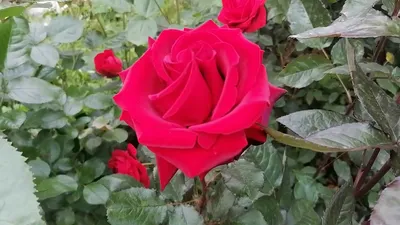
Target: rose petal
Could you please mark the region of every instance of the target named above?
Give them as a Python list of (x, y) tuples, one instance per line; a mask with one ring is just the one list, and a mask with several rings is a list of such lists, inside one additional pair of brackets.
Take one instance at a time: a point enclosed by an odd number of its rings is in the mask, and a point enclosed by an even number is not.
[(256, 84), (234, 109), (228, 114), (218, 119), (202, 124), (196, 125), (189, 127), (189, 129), (198, 132), (202, 132), (216, 134), (230, 134), (251, 127), (261, 116), (265, 109), (269, 103), (269, 96), (270, 96), (268, 84), (266, 76), (266, 71), (263, 65), (259, 66), (259, 71)]
[[(160, 146), (180, 146), (189, 148), (195, 144), (197, 137), (196, 133), (185, 128), (178, 124), (164, 120), (150, 103), (148, 96), (161, 90), (164, 86), (164, 82), (161, 81), (154, 70), (151, 61), (150, 55), (152, 54), (149, 49), (130, 69), (122, 88), (118, 94), (114, 96), (114, 100), (119, 107), (124, 111), (127, 111), (129, 116), (131, 119), (140, 142), (145, 145)], [(169, 132), (172, 134), (178, 136), (171, 137), (167, 137)], [(184, 138), (184, 141), (179, 138), (180, 137)]]
[(156, 160), (159, 177), (160, 183), (160, 187), (161, 191), (163, 191), (172, 178), (174, 176), (178, 169), (173, 165), (161, 157), (157, 155), (156, 156)]
[(248, 33), (254, 32), (263, 27), (266, 25), (267, 17), (267, 12), (264, 6), (260, 7), (257, 13), (257, 14), (252, 20), (250, 24), (245, 30), (245, 32), (250, 32)]
[(225, 76), (225, 81), (221, 95), (221, 96), (213, 112), (211, 119), (212, 120), (218, 119), (228, 113), (236, 103), (237, 99), (238, 92), (237, 87), (239, 78), (238, 69), (238, 65), (240, 58), (232, 45), (225, 43), (219, 43), (212, 46), (217, 52), (217, 64), (221, 69), (223, 74), (220, 75)]
[(214, 146), (210, 149), (204, 149), (200, 147), (196, 147), (192, 149), (172, 149), (158, 148), (150, 147), (149, 149), (157, 155), (157, 156), (162, 158), (181, 170), (185, 175), (192, 178), (210, 170), (215, 167), (226, 161), (231, 159), (242, 151), (242, 150), (247, 144), (245, 133), (242, 131), (228, 135), (223, 135), (219, 136)]
[(224, 84), (224, 82), (217, 68), (215, 56), (214, 55), (211, 59), (207, 60), (199, 60), (199, 66), (205, 79), (211, 93), (212, 101), (212, 108), (214, 108), (219, 100), (221, 95)]
[(156, 51), (152, 51), (152, 55), (151, 56), (153, 65), (157, 75), (168, 84), (172, 83), (172, 79), (168, 74), (165, 68), (164, 67), (163, 61), (164, 57), (170, 53), (173, 45), (179, 37), (180, 37), (187, 32), (173, 29), (166, 29), (161, 32), (155, 43), (153, 43), (152, 48), (152, 49), (156, 49)]
[(187, 49), (192, 47), (190, 46), (195, 46), (195, 44), (201, 41), (206, 43), (210, 45), (220, 42), (220, 40), (217, 36), (210, 32), (206, 31), (198, 31), (195, 30), (188, 32), (178, 38), (172, 47), (171, 52), (171, 58), (173, 61), (177, 60), (177, 56), (181, 51)]
[(127, 150), (130, 155), (131, 156), (135, 158), (136, 158), (137, 152), (136, 148), (131, 144), (128, 144), (127, 149)]
[(164, 113), (163, 118), (174, 122), (184, 126), (189, 126), (195, 124), (199, 124), (205, 121), (209, 117), (211, 110), (212, 104), (212, 100), (210, 91), (203, 77), (198, 68), (196, 61), (192, 61), (186, 75), (181, 76), (188, 76), (187, 82), (180, 95), (165, 114)]
[(259, 46), (247, 40), (243, 34), (239, 30), (231, 29), (220, 29), (213, 31), (222, 41), (230, 44), (235, 47), (236, 52), (240, 56), (239, 69), (238, 97), (238, 100), (241, 100), (256, 83), (256, 77), (258, 77), (253, 74), (258, 74), (259, 67), (262, 63), (262, 59), (263, 53)]

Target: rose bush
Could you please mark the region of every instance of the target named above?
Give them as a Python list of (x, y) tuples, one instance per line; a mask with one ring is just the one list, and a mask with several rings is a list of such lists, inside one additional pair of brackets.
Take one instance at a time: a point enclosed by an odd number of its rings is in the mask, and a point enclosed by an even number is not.
[(136, 148), (132, 144), (128, 144), (127, 151), (117, 149), (112, 152), (112, 156), (108, 163), (108, 167), (116, 173), (124, 174), (128, 175), (132, 177), (136, 180), (143, 184), (144, 187), (149, 188), (150, 182), (148, 174), (145, 166), (140, 163), (136, 157), (137, 153)]
[(264, 5), (266, 0), (222, 0), (223, 6), (221, 11), (218, 16), (218, 20), (232, 28), (238, 28), (245, 32), (252, 32), (256, 31), (266, 25), (267, 19), (267, 11)]
[(262, 140), (265, 135), (259, 127), (258, 123), (266, 125), (274, 103), (285, 91), (268, 83), (266, 70), (262, 62), (263, 52), (260, 47), (247, 40), (239, 30), (217, 26), (213, 21), (208, 21), (197, 28), (181, 30), (169, 29), (162, 31), (156, 40), (149, 39), (149, 48), (137, 62), (128, 69), (120, 73), (123, 84), (121, 91), (113, 98), (123, 111), (121, 119), (130, 125), (136, 132), (140, 143), (147, 146), (156, 156), (161, 186), (162, 190), (179, 168), (188, 177), (202, 176), (211, 169), (221, 164), (228, 162), (241, 153), (248, 144), (248, 139)]
[(94, 61), (96, 72), (103, 76), (111, 78), (114, 77), (118, 76), (118, 73), (122, 71), (123, 69), (122, 61), (117, 57), (116, 57), (114, 53), (111, 49), (107, 49), (100, 53), (95, 56)]

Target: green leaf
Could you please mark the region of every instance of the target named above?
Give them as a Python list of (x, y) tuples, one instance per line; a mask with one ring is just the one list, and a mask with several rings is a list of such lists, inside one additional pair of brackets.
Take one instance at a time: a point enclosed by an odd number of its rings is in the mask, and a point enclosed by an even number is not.
[[(29, 53), (31, 46), (31, 41), (29, 37), (29, 25), (27, 20), (23, 18), (17, 17), (13, 17), (8, 20), (12, 20), (12, 30), (6, 57), (4, 74), (6, 75), (7, 79), (11, 79), (27, 75), (32, 76), (35, 70), (29, 70), (33, 66), (28, 66), (31, 62), (30, 58)], [(27, 72), (24, 70), (28, 70)]]
[[(390, 70), (386, 67), (377, 63), (373, 62), (368, 62), (366, 63), (359, 63), (360, 68), (361, 68), (364, 73), (379, 73), (390, 74)], [(348, 75), (350, 74), (349, 67), (347, 64), (346, 65), (338, 66), (324, 72), (324, 73), (329, 74), (337, 74)]]
[(357, 122), (352, 118), (335, 112), (323, 110), (304, 110), (302, 111), (295, 112), (277, 119), (278, 122), (284, 125), (291, 130), (297, 134), (301, 137), (306, 138), (306, 137), (327, 129), (349, 123)]
[[(331, 18), (328, 10), (324, 6), (321, 1), (307, 0), (292, 0), (291, 2), (286, 16), (290, 24), (290, 28), (293, 34), (298, 34), (307, 31), (316, 27), (321, 27), (329, 25), (331, 22)], [(310, 47), (320, 49), (329, 46), (331, 42), (331, 39), (325, 39), (301, 40), (300, 41)]]
[(107, 204), (107, 212), (108, 222), (112, 225), (127, 225), (136, 224), (157, 225), (163, 223), (166, 217), (168, 208), (165, 202), (159, 198), (154, 190), (142, 188), (132, 188), (118, 192), (112, 194)]
[(102, 144), (102, 138), (98, 137), (90, 137), (90, 139), (89, 137), (85, 143), (85, 147), (87, 152), (93, 155), (96, 151), (98, 147)]
[(74, 225), (76, 220), (74, 210), (73, 212), (72, 208), (68, 207), (68, 208), (63, 209), (57, 212), (56, 215), (56, 224), (59, 225)]
[(366, 13), (371, 10), (371, 8), (380, 0), (346, 0), (345, 4), (343, 6), (341, 13), (347, 17), (353, 16)]
[(164, 0), (142, 0), (140, 1), (136, 1), (134, 2), (134, 6), (135, 12), (144, 17), (149, 18), (154, 16), (160, 13), (160, 8), (158, 7), (162, 7)]
[[(126, 36), (126, 39), (130, 42), (136, 45), (143, 45), (147, 44), (148, 38), (149, 37), (155, 37), (157, 33), (158, 30), (156, 21), (153, 19), (148, 19), (140, 17), (136, 17), (128, 21)], [(139, 2), (141, 1), (137, 1), (135, 2)]]
[(103, 10), (103, 8), (107, 9), (108, 8), (112, 8), (115, 12), (120, 13), (124, 13), (131, 12), (133, 7), (127, 0), (92, 0), (92, 7), (96, 9), (95, 12), (102, 13), (100, 12), (105, 11), (107, 10)]
[(104, 186), (109, 190), (112, 192), (124, 190), (133, 187), (142, 187), (142, 184), (137, 181), (130, 176), (122, 174), (112, 174), (103, 177), (95, 183), (103, 184), (102, 185)]
[(281, 185), (279, 189), (277, 194), (278, 198), (280, 201), (280, 205), (287, 210), (289, 209), (292, 203), (293, 195), (292, 187), (291, 182), (291, 169), (288, 164), (288, 160), (286, 160), (283, 175)]
[(78, 175), (80, 183), (86, 184), (91, 182), (102, 175), (106, 167), (104, 163), (98, 158), (92, 158), (84, 162), (82, 166), (78, 168)]
[(356, 150), (359, 148), (366, 149), (370, 146), (385, 145), (390, 143), (385, 134), (365, 123), (355, 123), (353, 119), (334, 112), (319, 110), (307, 110), (294, 113), (277, 119), (277, 121), (283, 124), (301, 137), (310, 142), (331, 148), (341, 148), (351, 150)]
[(58, 176), (42, 180), (37, 186), (37, 193), (36, 193), (40, 201), (41, 200), (42, 200), (55, 197), (68, 192), (76, 191), (78, 187), (78, 185), (76, 181), (71, 177), (66, 175), (58, 175)]
[(398, 224), (398, 215), (400, 203), (400, 178), (396, 177), (394, 181), (387, 185), (385, 189), (381, 193), (378, 201), (374, 208), (370, 218), (370, 225), (378, 225), (382, 224), (393, 225)]
[(24, 124), (23, 127), (28, 129), (31, 128), (36, 128), (40, 127), (45, 129), (62, 128), (68, 123), (68, 119), (62, 111), (55, 111), (47, 109), (41, 109), (41, 110), (33, 112), (28, 112), (27, 117), (27, 119)]
[(355, 208), (355, 200), (352, 193), (353, 189), (351, 180), (342, 186), (339, 191), (334, 195), (326, 209), (323, 216), (322, 221), (322, 225), (352, 225), (352, 216), (354, 212)]
[(184, 175), (183, 173), (176, 173), (174, 176), (165, 188), (161, 195), (165, 197), (165, 198), (173, 200), (178, 202), (183, 200), (183, 196), (193, 185), (193, 179), (187, 179)]
[(11, 111), (5, 112), (1, 114), (0, 115), (0, 130), (13, 129), (19, 129), (25, 121), (27, 117), (25, 113), (25, 112), (13, 110)]
[(282, 160), (278, 152), (273, 145), (269, 142), (265, 143), (265, 144), (257, 146), (253, 146), (246, 152), (245, 156), (248, 161), (253, 162), (255, 166), (263, 171), (264, 179), (264, 185), (262, 191), (268, 195), (272, 194), (275, 188), (280, 186), (282, 180), (283, 170)]
[(73, 168), (74, 163), (72, 159), (70, 158), (62, 158), (58, 160), (57, 161), (52, 168), (54, 168), (60, 171), (65, 172), (72, 170)]
[(23, 103), (34, 104), (41, 104), (50, 102), (55, 100), (62, 94), (62, 89), (47, 82), (38, 78), (30, 77), (21, 77), (16, 79), (10, 80), (7, 87), (8, 91), (8, 96), (12, 99), (19, 102)]
[(237, 225), (256, 225), (254, 224), (261, 225), (268, 225), (264, 219), (262, 213), (256, 210), (251, 210), (246, 213), (238, 217), (232, 224)]
[(0, 72), (3, 71), (4, 67), (4, 64), (7, 57), (7, 53), (9, 45), (9, 41), (10, 41), (13, 24), (13, 21), (11, 20), (7, 20), (6, 22), (0, 23), (0, 33), (2, 34), (0, 37)]
[(29, 35), (34, 44), (37, 44), (43, 41), (47, 36), (46, 28), (43, 23), (37, 22), (32, 22), (29, 24), (29, 28), (30, 32)]
[(50, 23), (47, 27), (47, 31), (48, 35), (52, 40), (53, 42), (60, 43), (69, 43), (73, 42), (77, 40), (82, 36), (83, 32), (84, 26), (83, 22), (79, 20), (72, 17), (66, 16), (59, 16), (54, 18), (53, 18)]
[(26, 7), (20, 6), (12, 6), (14, 7), (3, 8), (5, 9), (0, 9), (0, 20), (2, 20), (8, 17), (18, 16), (22, 14), (24, 12), (25, 8)]
[(29, 161), (28, 164), (31, 168), (31, 170), (35, 177), (46, 178), (50, 175), (51, 171), (51, 169), (49, 165), (44, 161), (39, 158), (37, 158), (37, 159)]
[(282, 225), (284, 224), (284, 220), (280, 211), (280, 208), (278, 203), (274, 197), (270, 196), (263, 196), (255, 201), (253, 205), (255, 209), (259, 210), (262, 214), (267, 224), (276, 225)]
[(51, 45), (47, 44), (40, 44), (36, 46), (33, 46), (32, 48), (30, 56), (37, 63), (43, 65), (51, 67), (55, 67), (57, 63), (59, 60), (59, 54), (57, 49)]
[[(331, 53), (331, 57), (334, 65), (335, 64), (340, 64), (342, 65), (347, 64), (347, 57), (346, 44), (345, 39), (340, 39), (332, 48)], [(358, 40), (351, 40), (352, 45), (356, 48), (356, 61), (360, 61), (363, 59), (364, 53), (364, 44), (362, 41)]]
[(319, 55), (309, 54), (311, 55), (306, 55), (300, 56), (292, 61), (281, 71), (277, 80), (287, 86), (297, 88), (302, 88), (307, 86), (311, 84), (312, 82), (321, 80), (325, 76), (324, 72), (332, 67), (330, 61), (323, 56)]
[(393, 141), (397, 142), (400, 137), (400, 108), (393, 99), (388, 96), (378, 85), (371, 80), (364, 74), (356, 63), (354, 59), (354, 48), (348, 43), (348, 50), (349, 68), (351, 71), (351, 75), (355, 92), (357, 96), (363, 107), (373, 119), (377, 122), (384, 132), (388, 133)]
[(128, 136), (128, 132), (125, 130), (120, 128), (116, 128), (116, 129), (106, 131), (102, 136), (104, 140), (111, 142), (111, 141), (115, 141), (119, 143), (122, 143), (127, 140)]
[(47, 162), (51, 164), (53, 163), (60, 157), (61, 153), (61, 149), (59, 144), (58, 143), (58, 142), (51, 138), (49, 138), (42, 141), (41, 142), (38, 146), (39, 153), (42, 159), (46, 160)]
[(234, 194), (228, 189), (226, 187), (223, 181), (224, 180), (220, 180), (214, 188), (209, 190), (211, 191), (207, 204), (207, 212), (211, 215), (213, 219), (222, 219), (227, 215), (229, 211), (233, 206), (236, 198)]
[(191, 206), (180, 205), (180, 206), (175, 207), (174, 210), (169, 219), (169, 224), (180, 225), (202, 225), (204, 224), (204, 220), (202, 216)]
[(283, 21), (286, 17), (289, 6), (291, 1), (289, 0), (268, 0), (265, 5), (268, 11), (268, 20), (273, 19), (277, 21), (278, 23), (282, 23)]
[(105, 109), (109, 107), (113, 104), (112, 97), (113, 96), (103, 93), (96, 93), (86, 97), (84, 101), (85, 106), (90, 107), (88, 108), (100, 110), (101, 109)]
[(39, 208), (39, 204), (35, 195), (35, 189), (33, 181), (33, 176), (29, 169), (29, 167), (25, 162), (26, 159), (13, 147), (7, 141), (0, 137), (0, 179), (2, 183), (0, 187), (1, 210), (0, 211), (0, 221), (7, 221), (7, 224), (29, 225), (36, 224), (45, 224), (41, 219)]
[(234, 193), (239, 194), (246, 194), (251, 197), (255, 197), (259, 190), (264, 184), (264, 177), (263, 173), (260, 169), (256, 168), (254, 164), (244, 160), (240, 160), (230, 165), (230, 167), (222, 172), (222, 175), (225, 181), (226, 186)]
[(295, 175), (298, 181), (295, 185), (294, 190), (294, 195), (295, 199), (305, 199), (309, 201), (310, 202), (316, 203), (317, 202), (319, 197), (317, 189), (318, 190), (316, 181), (311, 177), (300, 173)]
[(313, 203), (308, 201), (304, 199), (300, 199), (302, 200), (297, 200), (292, 206), (289, 211), (289, 215), (290, 215), (293, 221), (292, 225), (293, 224), (300, 225), (320, 225), (321, 221), (320, 218), (313, 208)]
[(59, 72), (56, 68), (48, 67), (44, 66), (37, 75), (37, 77), (50, 82), (55, 80), (57, 78), (60, 71)]
[(87, 203), (91, 204), (92, 205), (98, 205), (105, 204), (109, 198), (110, 194), (110, 192), (104, 185), (97, 183), (91, 183), (93, 184), (86, 185), (83, 190), (83, 196)]
[(338, 176), (346, 181), (352, 180), (351, 179), (351, 173), (349, 165), (344, 161), (337, 159), (336, 159), (333, 165), (335, 171)]
[(68, 97), (67, 100), (66, 104), (64, 106), (64, 113), (68, 116), (72, 116), (78, 114), (83, 108), (83, 102), (79, 100), (77, 100), (71, 97)]
[(348, 16), (343, 15), (337, 19), (329, 26), (324, 26), (308, 30), (291, 36), (293, 38), (297, 38), (302, 39), (307, 38), (336, 37), (359, 38), (363, 38), (383, 36), (391, 36), (392, 34), (389, 28), (390, 23), (390, 19), (379, 11), (371, 9), (367, 12), (361, 14), (357, 14)]

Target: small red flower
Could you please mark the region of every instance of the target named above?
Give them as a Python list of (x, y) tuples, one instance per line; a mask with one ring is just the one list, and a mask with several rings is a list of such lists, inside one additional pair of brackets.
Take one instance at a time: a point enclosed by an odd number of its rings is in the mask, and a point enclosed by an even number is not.
[(121, 72), (123, 68), (122, 63), (122, 62), (119, 58), (115, 56), (114, 52), (110, 49), (108, 49), (103, 52), (96, 55), (94, 59), (95, 68), (97, 72), (99, 74), (110, 78), (118, 76), (119, 72)]
[(116, 173), (124, 174), (128, 175), (132, 177), (138, 181), (143, 184), (144, 187), (149, 188), (150, 184), (150, 181), (148, 176), (146, 167), (141, 164), (136, 157), (137, 151), (135, 147), (131, 144), (128, 144), (127, 151), (121, 150), (116, 150), (112, 152), (112, 156), (108, 163), (108, 167)]

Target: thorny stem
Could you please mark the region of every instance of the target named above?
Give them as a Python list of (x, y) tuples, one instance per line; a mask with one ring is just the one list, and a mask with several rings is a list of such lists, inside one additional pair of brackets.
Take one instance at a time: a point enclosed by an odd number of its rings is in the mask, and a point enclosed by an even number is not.
[(104, 36), (107, 37), (107, 36), (103, 23), (102, 23), (99, 15), (101, 14), (96, 14), (96, 19), (99, 24), (101, 29)]
[(158, 8), (160, 12), (166, 20), (168, 23), (168, 24), (172, 24), (171, 23), (169, 19), (162, 9), (161, 8), (157, 1), (158, 0), (153, 0), (156, 5)]
[(387, 161), (377, 173), (359, 190), (354, 193), (355, 198), (359, 198), (363, 196), (371, 190), (382, 178), (391, 168), (391, 160)]
[(202, 195), (200, 201), (198, 205), (198, 210), (200, 214), (202, 213), (206, 205), (207, 201), (207, 184), (204, 177), (200, 177), (200, 181), (202, 186)]
[(142, 163), (143, 166), (150, 166), (148, 167), (153, 166), (155, 165), (152, 163)]
[(176, 11), (177, 15), (177, 24), (180, 25), (181, 24), (180, 11), (179, 4), (179, 0), (175, 0)]
[(376, 148), (372, 154), (366, 166), (359, 169), (354, 183), (354, 193), (358, 192), (361, 188), (365, 180), (365, 179), (370, 171), (380, 151), (380, 148)]

